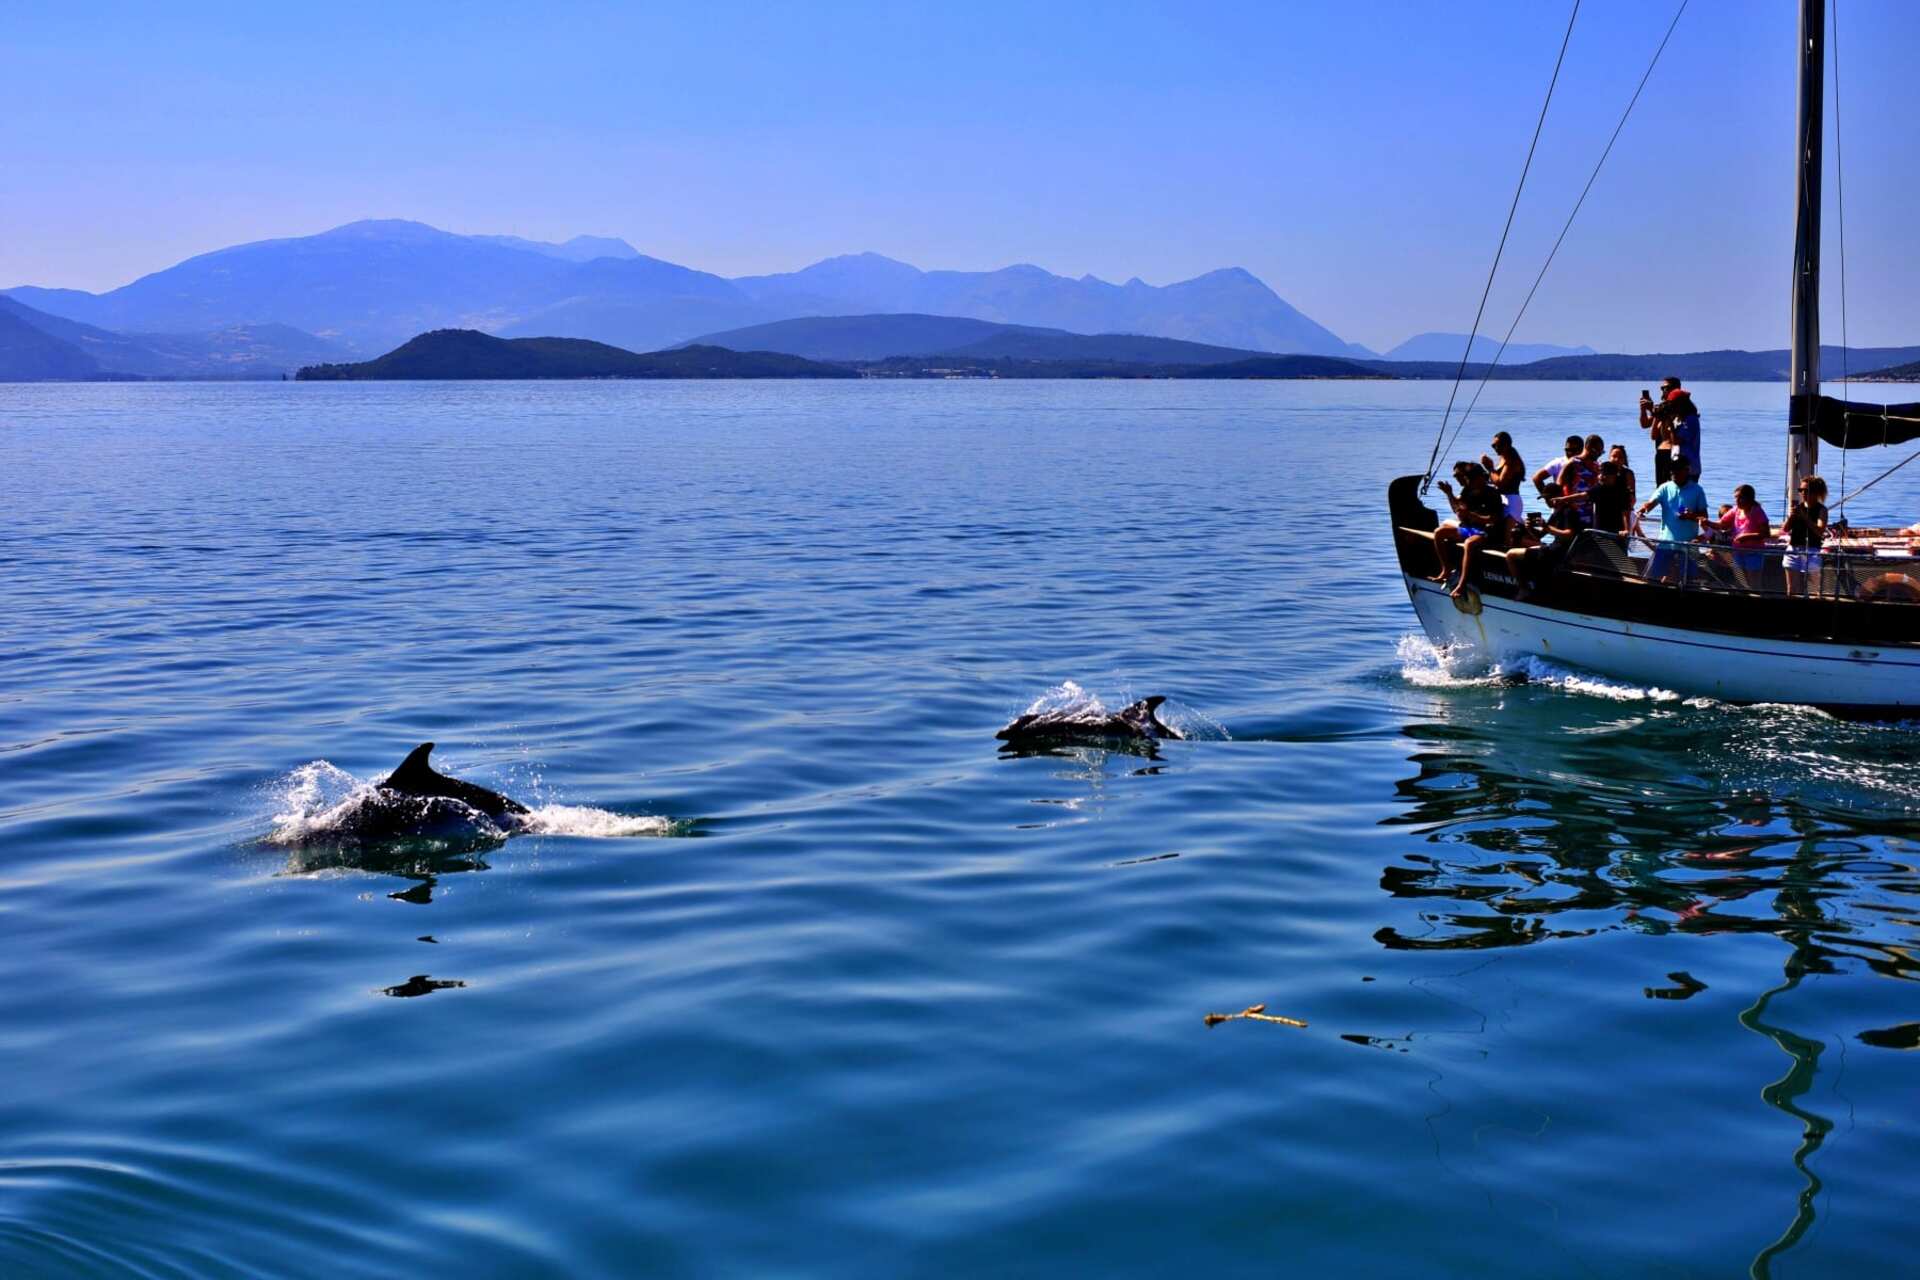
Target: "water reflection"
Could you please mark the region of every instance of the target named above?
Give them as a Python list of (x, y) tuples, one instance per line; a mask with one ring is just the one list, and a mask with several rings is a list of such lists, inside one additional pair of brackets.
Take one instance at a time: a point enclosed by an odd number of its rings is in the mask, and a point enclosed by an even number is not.
[(1807, 1162), (1834, 1127), (1833, 1120), (1800, 1106), (1799, 1099), (1809, 1092), (1817, 1074), (1822, 1043), (1766, 1021), (1767, 1006), (1775, 996), (1797, 987), (1806, 970), (1797, 963), (1797, 954), (1789, 959), (1787, 977), (1781, 984), (1765, 992), (1739, 1016), (1743, 1026), (1772, 1040), (1791, 1060), (1785, 1075), (1762, 1089), (1763, 1101), (1802, 1122), (1802, 1137), (1791, 1159), (1804, 1184), (1797, 1196), (1793, 1219), (1779, 1237), (1760, 1251), (1750, 1267), (1752, 1277), (1770, 1277), (1772, 1261), (1797, 1244), (1814, 1224), (1816, 1200), (1824, 1184)]
[(408, 998), (424, 996), (440, 990), (463, 988), (468, 984), (461, 980), (436, 980), (427, 975), (414, 975), (402, 983), (384, 988), (381, 993), (389, 997)]
[[(1790, 1158), (1801, 1182), (1788, 1225), (1752, 1259), (1751, 1274), (1761, 1277), (1813, 1227), (1822, 1182), (1809, 1163), (1835, 1125), (1803, 1102), (1818, 1076), (1824, 1043), (1777, 1021), (1770, 1006), (1809, 975), (1868, 974), (1905, 981), (1920, 976), (1920, 868), (1911, 850), (1920, 826), (1905, 808), (1920, 757), (1920, 733), (1909, 727), (1847, 725), (1787, 709), (1587, 707), (1581, 698), (1523, 693), (1498, 705), (1448, 707), (1457, 717), (1405, 726), (1414, 772), (1395, 784), (1403, 806), (1385, 825), (1406, 827), (1420, 839), (1380, 874), (1382, 891), (1416, 903), (1420, 928), (1385, 925), (1374, 936), (1387, 949), (1407, 951), (1473, 951), (1580, 939), (1622, 929), (1653, 933), (1770, 935), (1782, 943), (1782, 978), (1739, 1015), (1739, 1024), (1788, 1055), (1787, 1071), (1762, 1089), (1763, 1102), (1797, 1123), (1801, 1137)], [(1857, 1030), (1859, 1041), (1889, 1050), (1920, 1047), (1920, 1023)], [(1708, 987), (1679, 970), (1643, 992), (1651, 999), (1688, 1000)]]
[(1417, 772), (1395, 783), (1406, 806), (1386, 823), (1420, 829), (1422, 844), (1382, 870), (1380, 887), (1395, 898), (1428, 900), (1417, 932), (1389, 924), (1375, 934), (1381, 945), (1398, 950), (1472, 950), (1582, 937), (1607, 929), (1630, 928), (1652, 933), (1768, 933), (1788, 943), (1809, 972), (1835, 973), (1849, 959), (1889, 978), (1920, 977), (1920, 866), (1908, 844), (1920, 827), (1906, 812), (1869, 808), (1876, 794), (1839, 798), (1827, 781), (1810, 797), (1778, 784), (1769, 761), (1759, 760), (1755, 778), (1743, 779), (1723, 753), (1740, 740), (1699, 728), (1691, 726), (1643, 722), (1639, 736), (1607, 743), (1580, 724), (1548, 726), (1523, 750), (1473, 724), (1412, 724), (1403, 732), (1422, 746), (1409, 758)]
[(459, 841), (425, 840), (367, 843), (310, 844), (289, 851), (281, 874), (299, 876), (331, 871), (353, 871), (414, 881), (410, 887), (386, 894), (389, 899), (419, 905), (431, 904), (440, 877), (450, 874), (485, 871), (491, 868), (481, 855), (502, 846), (505, 839)]
[(1920, 1048), (1920, 1023), (1905, 1023), (1893, 1027), (1868, 1030), (1858, 1033), (1857, 1039), (1876, 1047), (1905, 1050)]
[[(1093, 761), (1104, 762), (1108, 756), (1139, 758), (1158, 762), (1164, 758), (1157, 740), (1143, 739), (1104, 739), (1098, 745), (1057, 741), (1001, 744), (997, 751), (1001, 759), (1020, 759), (1040, 757), (1067, 758), (1085, 763)], [(1156, 770), (1142, 770), (1136, 772), (1152, 772)]]
[(1148, 739), (1109, 747), (1074, 745), (1017, 748), (1003, 747), (999, 755), (1002, 760), (1040, 758), (1062, 762), (1051, 774), (1052, 779), (1072, 784), (1068, 794), (1033, 796), (1028, 802), (1057, 812), (1059, 816), (1044, 820), (1016, 824), (1017, 829), (1037, 830), (1085, 820), (1103, 811), (1109, 797), (1108, 787), (1120, 778), (1163, 774), (1166, 766), (1156, 744)]

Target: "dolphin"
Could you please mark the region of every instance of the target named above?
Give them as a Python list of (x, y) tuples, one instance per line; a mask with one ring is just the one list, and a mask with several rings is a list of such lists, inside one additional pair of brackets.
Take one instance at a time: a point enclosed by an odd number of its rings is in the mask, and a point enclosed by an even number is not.
[(417, 746), (386, 779), (377, 785), (379, 789), (418, 799), (441, 798), (455, 800), (497, 821), (531, 813), (527, 807), (508, 797), (483, 787), (441, 774), (432, 768), (429, 758), (436, 744), (428, 741)]
[(435, 744), (429, 741), (416, 747), (389, 776), (354, 798), (337, 819), (327, 825), (322, 839), (401, 840), (416, 838), (498, 840), (522, 828), (531, 810), (511, 798), (481, 786), (439, 773), (428, 761)]
[(1137, 701), (1117, 712), (1081, 706), (1049, 710), (1021, 715), (997, 733), (996, 738), (1007, 742), (1010, 749), (1084, 742), (1135, 742), (1185, 738), (1181, 732), (1160, 720), (1154, 712), (1167, 699), (1157, 695)]

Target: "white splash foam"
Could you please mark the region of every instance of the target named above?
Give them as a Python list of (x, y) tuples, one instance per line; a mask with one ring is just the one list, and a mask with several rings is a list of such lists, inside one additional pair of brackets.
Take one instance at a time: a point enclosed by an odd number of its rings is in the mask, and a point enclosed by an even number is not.
[(267, 839), (273, 844), (296, 845), (324, 837), (328, 832), (341, 828), (367, 797), (372, 785), (322, 759), (298, 767), (269, 788), (277, 807)]
[[(376, 786), (322, 759), (298, 767), (268, 789), (275, 805), (266, 842), (291, 846), (324, 841), (331, 835), (351, 831), (360, 808), (372, 797)], [(502, 827), (482, 813), (452, 799), (437, 799), (431, 803), (461, 812), (455, 822), (476, 837), (504, 839), (514, 833), (572, 836), (582, 838), (617, 838), (670, 835), (675, 829), (674, 821), (663, 817), (623, 814), (593, 807), (540, 803), (519, 823)]]
[(1408, 683), (1423, 688), (1468, 688), (1498, 685), (1504, 681), (1503, 674), (1475, 654), (1436, 647), (1423, 635), (1404, 635), (1397, 644), (1397, 655), (1401, 663), (1401, 675)]
[[(1576, 694), (1622, 702), (1678, 703), (1684, 700), (1678, 692), (1653, 686), (1640, 686), (1606, 677), (1573, 671), (1536, 657), (1529, 657), (1515, 664), (1511, 673), (1523, 676), (1527, 683), (1543, 685)], [(1718, 705), (1707, 699), (1696, 700), (1705, 705)]]
[[(1109, 713), (1108, 703), (1073, 680), (1067, 680), (1043, 693), (1028, 706), (1023, 714), (1055, 713), (1095, 720)], [(1163, 702), (1156, 712), (1157, 717), (1187, 740), (1231, 740), (1231, 735), (1222, 723), (1188, 706), (1168, 700)], [(1124, 690), (1116, 696), (1116, 706), (1125, 707), (1137, 700)]]
[(1100, 715), (1106, 713), (1106, 707), (1099, 697), (1087, 691), (1075, 681), (1069, 680), (1048, 690), (1033, 701), (1023, 714), (1031, 715), (1052, 712), (1081, 713)]
[[(1574, 694), (1623, 702), (1673, 703), (1683, 701), (1679, 693), (1657, 687), (1645, 687), (1602, 676), (1571, 670), (1539, 657), (1529, 657), (1506, 663), (1488, 663), (1484, 656), (1475, 651), (1438, 648), (1422, 635), (1406, 635), (1396, 644), (1402, 678), (1416, 687), (1435, 689), (1480, 688), (1519, 683), (1539, 685)], [(1717, 706), (1711, 699), (1691, 699), (1686, 705)]]
[(675, 826), (672, 818), (644, 815), (629, 815), (592, 807), (555, 804), (546, 804), (534, 808), (524, 821), (521, 829), (530, 834), (559, 835), (586, 838), (616, 838), (671, 835)]

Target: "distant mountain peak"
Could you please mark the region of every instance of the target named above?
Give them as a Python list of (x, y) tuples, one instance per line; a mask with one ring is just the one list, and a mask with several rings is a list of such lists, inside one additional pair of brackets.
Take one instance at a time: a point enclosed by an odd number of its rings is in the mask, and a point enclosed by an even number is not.
[(403, 219), (362, 219), (335, 227), (318, 235), (331, 238), (353, 238), (401, 241), (416, 241), (449, 236), (453, 234), (418, 221)]
[(1182, 283), (1213, 282), (1252, 285), (1268, 292), (1272, 292), (1269, 286), (1245, 268), (1236, 266), (1211, 270)]
[(856, 253), (836, 255), (821, 259), (808, 265), (796, 273), (844, 270), (856, 268), (870, 270), (879, 270), (920, 275), (920, 269), (912, 265), (873, 251), (862, 251)]

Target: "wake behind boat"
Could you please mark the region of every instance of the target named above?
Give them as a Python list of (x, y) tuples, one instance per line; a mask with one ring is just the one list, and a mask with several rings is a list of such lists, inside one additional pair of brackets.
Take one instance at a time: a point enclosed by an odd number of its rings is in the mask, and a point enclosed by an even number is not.
[[(1389, 485), (1388, 504), (1399, 567), (1416, 615), (1435, 646), (1488, 662), (1537, 656), (1642, 684), (1739, 702), (1800, 703), (1853, 714), (1902, 715), (1920, 708), (1920, 539), (1910, 530), (1829, 528), (1817, 475), (1820, 442), (1843, 450), (1902, 443), (1920, 437), (1920, 404), (1866, 404), (1820, 394), (1819, 273), (1826, 0), (1802, 0), (1797, 182), (1798, 216), (1794, 265), (1787, 494), (1819, 505), (1818, 531), (1794, 544), (1731, 547), (1588, 528), (1541, 547), (1519, 528), (1463, 564), (1454, 590), (1442, 583), (1452, 568), (1442, 550), (1459, 542), (1424, 498), (1442, 453), (1438, 440), (1426, 474), (1401, 476)], [(1834, 502), (1837, 511), (1872, 482)]]

